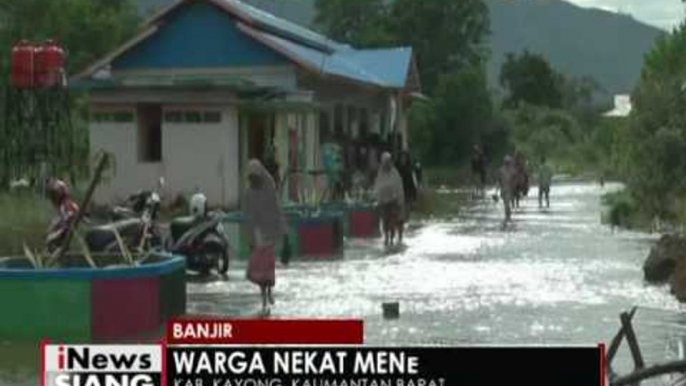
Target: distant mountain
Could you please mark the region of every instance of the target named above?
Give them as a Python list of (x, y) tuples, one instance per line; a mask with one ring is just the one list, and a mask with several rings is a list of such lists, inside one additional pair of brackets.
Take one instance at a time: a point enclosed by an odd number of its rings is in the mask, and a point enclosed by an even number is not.
[(492, 56), (489, 65), (489, 74), (493, 82), (497, 80), (506, 52), (519, 52), (525, 49), (544, 55), (557, 70), (565, 74), (577, 76), (589, 75), (596, 79), (611, 94), (627, 93), (631, 91), (639, 79), (644, 54), (652, 47), (654, 41), (664, 31), (639, 22), (627, 15), (622, 15), (601, 10), (582, 8), (560, 0), (489, 0), (492, 24), (491, 49)]
[[(629, 93), (638, 81), (644, 54), (651, 48), (654, 40), (664, 31), (642, 23), (629, 16), (595, 9), (582, 8), (561, 0), (486, 0), (491, 10), (492, 32), (490, 39), (491, 59), (488, 66), (489, 80), (496, 87), (500, 69), (507, 52), (520, 52), (525, 49), (544, 55), (558, 71), (571, 76), (592, 76), (611, 94)], [(303, 25), (311, 25), (314, 18), (314, 0), (246, 0), (250, 3), (272, 13)], [(136, 0), (142, 13), (175, 0)]]

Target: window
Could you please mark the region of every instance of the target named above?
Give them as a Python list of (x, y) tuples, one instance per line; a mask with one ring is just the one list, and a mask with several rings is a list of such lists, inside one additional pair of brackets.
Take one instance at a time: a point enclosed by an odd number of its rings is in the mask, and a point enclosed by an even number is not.
[(98, 112), (93, 112), (91, 115), (91, 122), (102, 123), (130, 123), (134, 121), (134, 113), (131, 111), (100, 111)]
[(201, 123), (202, 121), (202, 115), (200, 112), (196, 111), (188, 111), (184, 113), (184, 121), (188, 123)]
[(150, 104), (138, 106), (138, 154), (139, 162), (144, 162), (149, 163), (162, 161), (162, 109), (160, 105)]
[(200, 110), (169, 110), (164, 112), (164, 123), (181, 123), (204, 124), (217, 124), (222, 122), (222, 114), (220, 111)]
[(212, 111), (207, 111), (203, 113), (203, 122), (210, 123), (220, 123), (221, 121), (221, 114), (220, 112)]
[(183, 116), (181, 112), (177, 111), (167, 111), (166, 113), (165, 111), (164, 121), (168, 123), (179, 123), (183, 122)]

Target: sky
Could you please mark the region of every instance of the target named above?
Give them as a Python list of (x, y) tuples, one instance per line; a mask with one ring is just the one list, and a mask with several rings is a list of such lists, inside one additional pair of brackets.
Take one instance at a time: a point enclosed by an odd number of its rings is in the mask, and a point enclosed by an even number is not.
[(685, 8), (681, 0), (566, 0), (579, 6), (600, 8), (614, 12), (619, 12), (629, 14), (638, 20), (658, 27), (666, 30), (670, 30), (684, 20), (686, 16)]

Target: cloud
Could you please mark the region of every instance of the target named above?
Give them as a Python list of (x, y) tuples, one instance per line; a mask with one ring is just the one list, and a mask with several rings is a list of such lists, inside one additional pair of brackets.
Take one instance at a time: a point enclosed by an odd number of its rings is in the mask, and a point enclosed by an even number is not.
[(683, 3), (679, 0), (566, 0), (580, 6), (598, 8), (615, 12), (620, 12), (630, 14), (636, 19), (661, 28), (669, 30), (677, 26), (686, 16)]

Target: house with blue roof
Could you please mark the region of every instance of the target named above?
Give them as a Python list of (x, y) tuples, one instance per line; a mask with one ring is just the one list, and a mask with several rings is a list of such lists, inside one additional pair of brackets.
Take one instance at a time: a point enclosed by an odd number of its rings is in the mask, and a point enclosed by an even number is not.
[(394, 135), (398, 147), (407, 147), (406, 108), (411, 96), (421, 89), (411, 47), (365, 50), (355, 49), (236, 0), (182, 0), (163, 9), (148, 20), (138, 35), (76, 76), (71, 85), (89, 90), (91, 108), (90, 139), (92, 152), (107, 151), (115, 157), (115, 174), (97, 190), (97, 202), (113, 201), (139, 189), (151, 187), (160, 176), (166, 178), (168, 193), (175, 195), (203, 191), (212, 204), (231, 208), (239, 204), (243, 167), (250, 158), (274, 159), (292, 196), (297, 196), (298, 186), (304, 184), (301, 174), (321, 169), (320, 145), (333, 137), (352, 144), (357, 138), (377, 134), (383, 139)]

